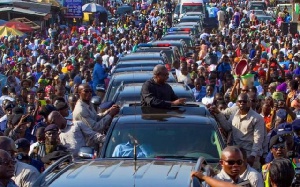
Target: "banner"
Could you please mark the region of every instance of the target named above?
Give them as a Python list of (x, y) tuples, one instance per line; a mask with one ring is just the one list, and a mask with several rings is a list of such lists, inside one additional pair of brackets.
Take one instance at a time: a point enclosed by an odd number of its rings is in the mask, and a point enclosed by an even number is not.
[(65, 17), (68, 18), (82, 18), (82, 0), (65, 0), (64, 5), (64, 7), (66, 7)]

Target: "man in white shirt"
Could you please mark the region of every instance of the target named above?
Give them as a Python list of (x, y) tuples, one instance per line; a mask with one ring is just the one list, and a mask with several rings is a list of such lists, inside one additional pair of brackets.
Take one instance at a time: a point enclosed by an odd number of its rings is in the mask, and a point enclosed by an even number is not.
[(251, 186), (252, 187), (262, 187), (264, 186), (264, 182), (261, 174), (256, 170), (250, 166), (247, 162), (247, 155), (246, 151), (242, 148), (238, 148), (240, 149), (243, 156), (244, 162), (241, 166), (240, 177), (240, 178), (244, 180), (248, 180), (250, 182)]

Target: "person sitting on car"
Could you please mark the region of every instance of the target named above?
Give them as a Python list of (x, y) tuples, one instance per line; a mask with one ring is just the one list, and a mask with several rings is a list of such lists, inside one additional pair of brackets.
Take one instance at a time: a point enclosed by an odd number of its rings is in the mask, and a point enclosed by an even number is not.
[(139, 140), (138, 140), (139, 138), (134, 137), (134, 136), (129, 133), (128, 132), (129, 141), (125, 143), (122, 143), (116, 146), (113, 152), (112, 157), (134, 157), (134, 145), (136, 148), (136, 157), (141, 158), (145, 158), (149, 157), (152, 153), (153, 152), (150, 147), (144, 144), (140, 144)]
[(162, 65), (158, 65), (154, 67), (153, 72), (153, 78), (152, 78), (144, 83), (141, 90), (141, 105), (144, 106), (149, 106), (159, 108), (171, 108), (171, 106), (183, 105), (187, 99), (183, 98), (178, 98), (178, 97), (174, 92), (171, 86), (165, 82), (168, 80), (169, 74), (169, 73), (166, 67)]

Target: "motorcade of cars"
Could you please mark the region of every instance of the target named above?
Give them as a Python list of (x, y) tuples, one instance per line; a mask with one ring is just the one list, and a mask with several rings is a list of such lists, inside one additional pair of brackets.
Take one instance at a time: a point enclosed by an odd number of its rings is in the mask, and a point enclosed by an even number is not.
[(168, 44), (166, 45), (170, 44), (172, 46), (176, 46), (178, 49), (181, 57), (182, 56), (186, 56), (186, 54), (188, 51), (188, 49), (186, 43), (185, 44), (184, 40), (180, 39), (181, 40), (171, 40), (165, 41), (159, 40), (151, 42), (151, 44), (156, 45), (161, 44), (163, 45)]
[[(110, 101), (112, 101), (112, 99), (115, 94), (118, 87), (123, 84), (123, 85), (131, 83), (143, 83), (153, 77), (153, 72), (151, 71), (136, 71), (134, 72), (127, 72), (115, 73), (111, 76), (109, 84), (106, 90), (105, 96), (104, 97), (103, 102)], [(176, 82), (176, 80), (171, 71), (169, 74), (169, 77), (167, 81), (168, 82)]]
[[(134, 83), (130, 84), (120, 85), (115, 94), (112, 100), (113, 102), (118, 103), (121, 107), (124, 103), (131, 102), (135, 102), (140, 103), (141, 101), (141, 91), (143, 83)], [(180, 83), (169, 83), (169, 84), (172, 88), (176, 94), (179, 98), (186, 98), (186, 101), (189, 102), (195, 102), (195, 98), (193, 93), (190, 87), (187, 85)]]
[(172, 46), (169, 44), (159, 44), (145, 43), (141, 43), (139, 44), (138, 44), (136, 52), (159, 52), (161, 51), (166, 54), (167, 57), (169, 62), (173, 63), (175, 60), (178, 61), (180, 60), (180, 56), (178, 48), (176, 46)]
[(121, 61), (116, 64), (111, 71), (111, 74), (122, 72), (140, 71), (152, 71), (155, 66), (160, 64), (163, 65), (164, 65), (164, 62), (160, 60), (134, 60), (130, 61), (131, 60), (127, 61)]

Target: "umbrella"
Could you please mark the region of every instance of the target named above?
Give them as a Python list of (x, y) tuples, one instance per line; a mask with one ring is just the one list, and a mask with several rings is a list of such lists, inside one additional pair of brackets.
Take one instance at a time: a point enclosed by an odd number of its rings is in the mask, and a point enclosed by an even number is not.
[(88, 3), (82, 6), (82, 11), (85, 12), (94, 12), (107, 13), (107, 10), (102, 6), (98, 4), (94, 3)]
[(17, 36), (16, 35), (20, 36), (24, 35), (24, 33), (16, 29), (5, 26), (0, 26), (0, 37), (12, 35), (13, 35)]
[(33, 30), (30, 26), (24, 23), (17, 21), (9, 21), (7, 22), (3, 25), (11, 28), (16, 29), (23, 32), (32, 32)]
[(4, 25), (7, 21), (0, 19), (0, 26)]

